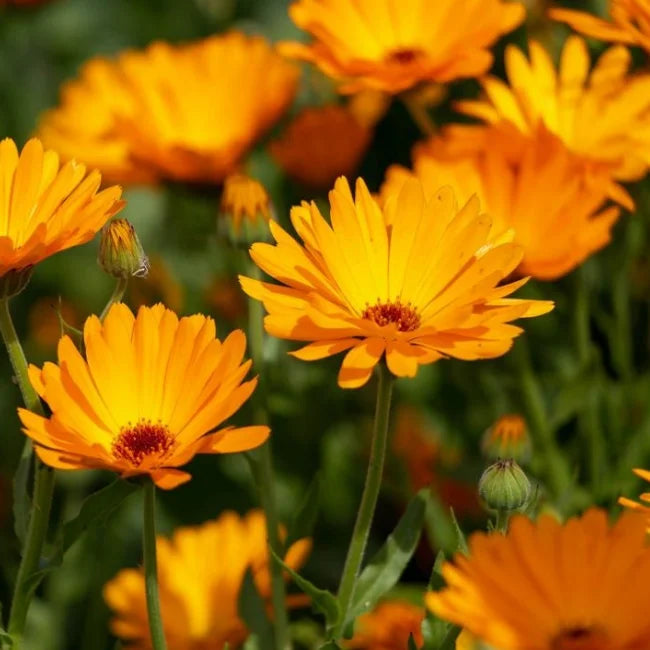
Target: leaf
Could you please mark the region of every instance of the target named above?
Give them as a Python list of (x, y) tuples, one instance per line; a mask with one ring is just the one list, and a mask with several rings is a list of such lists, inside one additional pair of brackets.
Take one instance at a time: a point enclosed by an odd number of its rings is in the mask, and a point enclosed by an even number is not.
[(457, 639), (461, 632), (461, 627), (453, 625), (447, 634), (447, 636), (444, 641), (439, 647), (439, 650), (455, 650), (456, 644)]
[(338, 624), (340, 617), (340, 607), (337, 599), (331, 592), (319, 588), (285, 564), (283, 560), (277, 556), (277, 554), (271, 551), (273, 557), (290, 575), (299, 588), (305, 593), (311, 597), (311, 601), (312, 607), (324, 615), (327, 623), (328, 628)]
[(289, 528), (289, 533), (285, 547), (289, 548), (295, 541), (312, 536), (318, 514), (320, 504), (321, 482), (320, 474), (317, 473), (311, 483)]
[[(422, 650), (438, 650), (445, 641), (450, 629), (449, 623), (437, 617), (427, 608), (425, 617), (421, 625), (421, 629), (424, 642)], [(428, 584), (427, 591), (437, 591), (446, 585), (441, 573), (442, 566), (445, 560), (445, 554), (441, 550), (437, 555)]]
[(382, 596), (388, 592), (399, 580), (414, 552), (420, 539), (427, 504), (430, 492), (427, 487), (420, 491), (411, 501), (392, 534), (387, 538), (386, 542), (362, 572), (357, 582), (352, 603), (346, 617), (346, 628), (361, 614), (372, 608)]
[(341, 647), (334, 641), (329, 641), (323, 645), (319, 646), (318, 650), (341, 650)]
[(28, 493), (28, 484), (33, 455), (31, 442), (24, 446), (13, 480), (13, 501), (14, 529), (22, 548), (26, 536), (31, 506), (31, 500)]
[(457, 540), (457, 532), (452, 518), (437, 494), (432, 489), (425, 514), (425, 525), (428, 537), (431, 544), (434, 548), (440, 548), (450, 552), (456, 548)]
[(260, 650), (273, 650), (274, 646), (274, 638), (273, 627), (267, 616), (265, 603), (257, 590), (250, 566), (246, 571), (238, 599), (238, 610), (239, 614), (252, 634), (256, 636), (258, 641), (257, 646)]
[(415, 640), (412, 633), (410, 635), (409, 633), (408, 646), (408, 650), (418, 650)]
[(457, 545), (456, 550), (462, 552), (467, 555), (469, 554), (469, 549), (467, 543), (466, 538), (462, 530), (459, 525), (456, 517), (453, 508), (450, 508), (450, 513), (453, 523), (456, 534), (457, 541)]

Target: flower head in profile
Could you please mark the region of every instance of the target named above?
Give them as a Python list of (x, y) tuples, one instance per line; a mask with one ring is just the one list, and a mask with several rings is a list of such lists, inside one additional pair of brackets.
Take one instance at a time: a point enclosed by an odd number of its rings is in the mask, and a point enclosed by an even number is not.
[(452, 563), (445, 563), (442, 572), (448, 586), (439, 592), (427, 594), (426, 602), (436, 615), (463, 626), (482, 640), (501, 650), (640, 650), (650, 647), (650, 621), (647, 615), (647, 586), (650, 579), (650, 550), (645, 541), (645, 518), (627, 512), (611, 527), (603, 510), (591, 509), (582, 516), (562, 524), (550, 516), (543, 516), (536, 523), (523, 516), (513, 517), (507, 535), (478, 533), (471, 536), (469, 557), (458, 553)]
[(551, 280), (565, 275), (610, 242), (612, 228), (621, 214), (617, 207), (608, 205), (608, 199), (615, 199), (630, 210), (635, 205), (624, 188), (613, 180), (606, 165), (586, 165), (581, 157), (569, 151), (559, 138), (541, 125), (526, 138), (509, 128), (478, 127), (468, 132), (465, 126), (454, 126), (414, 150), (413, 172), (398, 166), (389, 168), (381, 196), (386, 196), (397, 191), (404, 181), (415, 176), (421, 181), (428, 196), (432, 196), (441, 185), (451, 185), (462, 203), (477, 193), (483, 207), (493, 220), (493, 230), (498, 238), (514, 229), (514, 241), (522, 246), (524, 254), (517, 271), (521, 275), (529, 275), (541, 280)]
[(178, 469), (199, 453), (224, 453), (248, 450), (262, 444), (270, 434), (267, 426), (215, 429), (246, 401), (256, 387), (256, 378), (242, 383), (251, 366), (250, 360), (242, 363), (246, 342), (244, 333), (236, 329), (222, 342), (216, 338), (214, 321), (201, 315), (180, 318), (162, 305), (140, 308), (136, 316), (122, 303), (111, 307), (103, 323), (95, 316), (88, 317), (84, 326), (85, 360), (68, 336), (61, 337), (58, 347), (58, 364), (46, 363), (42, 369), (30, 365), (29, 377), (38, 394), (50, 407), (52, 414), (48, 419), (24, 409), (18, 409), (25, 433), (33, 440), (37, 454), (46, 465), (67, 470), (90, 468), (107, 469), (126, 477), (148, 474), (159, 487), (169, 489), (188, 481), (191, 475)]
[(486, 99), (457, 102), (457, 107), (466, 114), (480, 118), (489, 124), (512, 126), (521, 133), (529, 136), (542, 124), (559, 138), (573, 152), (596, 165), (607, 164), (618, 180), (637, 180), (645, 174), (650, 162), (650, 123), (647, 116), (650, 106), (650, 74), (627, 75), (632, 59), (626, 47), (616, 46), (604, 51), (590, 73), (590, 59), (585, 40), (573, 35), (565, 43), (557, 71), (546, 49), (534, 41), (529, 44), (530, 62), (514, 44), (507, 47), (505, 57), (509, 86), (498, 78), (489, 76), (482, 81)]
[(61, 166), (56, 152), (44, 149), (39, 139), (28, 140), (20, 154), (13, 140), (7, 138), (0, 142), (0, 215), (0, 278), (29, 269), (55, 253), (87, 242), (99, 231), (109, 218), (123, 207), (121, 188), (114, 186), (98, 192), (102, 176), (95, 170), (86, 175), (86, 167), (73, 161)]
[(156, 42), (143, 51), (126, 51), (114, 60), (96, 58), (85, 64), (78, 79), (67, 83), (62, 90), (60, 106), (45, 113), (39, 127), (40, 137), (67, 157), (74, 157), (99, 168), (109, 178), (125, 183), (154, 182), (165, 180), (218, 183), (234, 170), (240, 160), (256, 141), (288, 108), (296, 90), (298, 71), (294, 65), (285, 61), (260, 37), (249, 37), (237, 31), (182, 45)]
[[(233, 512), (225, 512), (217, 520), (177, 529), (170, 540), (161, 535), (157, 537), (158, 583), (165, 636), (171, 650), (220, 650), (227, 646), (234, 649), (241, 647), (249, 633), (244, 622), (238, 615), (238, 599), (246, 571), (251, 571), (258, 592), (265, 601), (270, 602), (270, 580), (265, 517), (260, 511), (252, 511), (242, 517)], [(113, 633), (126, 641), (128, 650), (151, 650), (145, 596), (145, 583), (142, 569), (125, 569), (104, 586), (104, 598), (115, 614), (111, 624)], [(286, 553), (285, 563), (295, 570), (302, 566), (311, 548), (310, 540), (304, 539), (293, 544)]]
[(372, 129), (360, 121), (349, 108), (337, 105), (329, 105), (321, 107), (305, 109), (291, 122), (280, 137), (269, 144), (269, 150), (274, 159), (292, 179), (311, 189), (322, 190), (329, 189), (339, 175), (350, 176), (356, 171), (371, 141)]
[(495, 460), (503, 458), (513, 459), (520, 463), (529, 461), (532, 450), (532, 446), (525, 419), (520, 414), (506, 414), (501, 416), (485, 431), (481, 443), (483, 453), (489, 458)]
[(314, 40), (310, 44), (286, 43), (281, 46), (284, 54), (314, 63), (326, 74), (342, 82), (342, 91), (355, 92), (364, 88), (372, 88), (392, 93), (398, 93), (426, 81), (446, 82), (463, 77), (471, 77), (484, 73), (493, 63), (489, 49), (500, 36), (510, 31), (523, 21), (526, 12), (522, 3), (497, 0), (438, 0), (434, 2), (423, 0), (405, 0), (397, 4), (392, 0), (298, 0), (290, 6), (289, 13), (295, 24), (310, 33)]
[(581, 34), (605, 41), (619, 43), (641, 47), (650, 53), (650, 5), (647, 0), (609, 0), (609, 12), (610, 20), (605, 20), (586, 12), (575, 10), (557, 8), (549, 11), (549, 18), (566, 23)]
[(291, 222), (303, 242), (302, 246), (276, 223), (270, 223), (275, 245), (256, 243), (250, 254), (259, 267), (282, 284), (276, 284), (240, 277), (245, 293), (263, 302), (268, 312), (264, 325), (271, 336), (310, 343), (292, 354), (303, 360), (316, 360), (347, 350), (339, 375), (339, 386), (352, 389), (366, 384), (375, 366), (384, 356), (390, 371), (398, 377), (414, 377), (419, 367), (445, 357), (471, 360), (497, 357), (507, 352), (521, 330), (510, 323), (513, 319), (540, 315), (552, 309), (552, 302), (508, 298), (524, 281), (501, 284), (521, 262), (522, 248), (509, 242), (492, 245), (492, 220), (482, 213), (476, 197), (459, 206), (451, 189), (443, 188), (428, 199), (419, 180), (407, 181), (398, 193), (389, 196), (383, 210), (359, 178), (354, 198), (346, 179), (339, 178), (330, 194), (331, 225), (324, 219), (315, 203), (305, 203), (291, 210)]
[(227, 232), (232, 241), (247, 240), (257, 241), (266, 239), (268, 231), (268, 222), (272, 217), (272, 207), (271, 200), (264, 186), (258, 181), (240, 172), (229, 175), (225, 180), (220, 203), (220, 227)]

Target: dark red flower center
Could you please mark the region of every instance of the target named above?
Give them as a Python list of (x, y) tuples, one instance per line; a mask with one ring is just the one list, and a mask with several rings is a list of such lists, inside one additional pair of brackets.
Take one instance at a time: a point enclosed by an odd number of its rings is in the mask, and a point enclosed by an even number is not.
[(416, 60), (421, 57), (422, 52), (420, 50), (413, 48), (401, 48), (389, 52), (385, 59), (387, 63), (393, 63), (401, 65), (407, 65), (412, 63)]
[(166, 425), (143, 420), (132, 426), (124, 427), (112, 445), (112, 453), (116, 459), (123, 460), (138, 468), (145, 458), (151, 456), (162, 458), (169, 452), (175, 441)]
[(398, 300), (394, 302), (380, 303), (379, 301), (373, 306), (368, 305), (362, 314), (362, 318), (370, 320), (380, 326), (385, 326), (391, 324), (395, 324), (398, 330), (402, 332), (409, 332), (417, 329), (420, 325), (420, 317), (416, 310), (409, 304), (403, 304)]
[(551, 650), (609, 650), (611, 646), (608, 636), (601, 628), (590, 626), (577, 626), (572, 628), (567, 628), (561, 631), (553, 640), (551, 644)]

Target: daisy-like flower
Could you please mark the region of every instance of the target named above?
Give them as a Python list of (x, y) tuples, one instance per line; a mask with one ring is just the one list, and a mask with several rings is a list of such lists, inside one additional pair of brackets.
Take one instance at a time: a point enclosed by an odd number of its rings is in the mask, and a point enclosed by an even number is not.
[(267, 222), (272, 218), (272, 207), (270, 198), (264, 186), (258, 181), (244, 174), (238, 172), (230, 175), (225, 179), (220, 205), (220, 224), (234, 241), (241, 239), (246, 240), (252, 237), (253, 241), (265, 239), (268, 232)]
[(143, 51), (126, 51), (115, 60), (96, 58), (84, 65), (79, 78), (63, 86), (60, 106), (44, 114), (39, 127), (40, 137), (67, 157), (73, 157), (98, 167), (107, 177), (127, 183), (152, 182), (169, 179), (190, 182), (218, 183), (234, 170), (239, 161), (255, 142), (283, 113), (292, 101), (297, 86), (298, 68), (284, 60), (260, 37), (248, 37), (237, 31), (184, 45), (156, 42)]
[(506, 353), (521, 330), (508, 322), (514, 319), (540, 315), (552, 309), (552, 302), (506, 298), (526, 281), (499, 284), (521, 263), (522, 249), (513, 243), (492, 244), (492, 220), (481, 212), (476, 197), (459, 207), (452, 190), (445, 187), (428, 199), (419, 181), (406, 182), (400, 192), (389, 197), (383, 210), (360, 178), (356, 184), (356, 201), (345, 178), (340, 178), (330, 193), (331, 225), (326, 222), (313, 201), (291, 209), (291, 222), (304, 244), (299, 244), (275, 222), (270, 224), (276, 245), (254, 243), (250, 254), (260, 268), (283, 284), (273, 284), (244, 277), (240, 278), (245, 293), (263, 302), (268, 312), (264, 326), (273, 337), (312, 342), (292, 354), (303, 360), (319, 359), (347, 350), (339, 375), (339, 386), (352, 389), (366, 384), (375, 365), (385, 356), (389, 370), (396, 376), (414, 376), (420, 364), (431, 363), (446, 356), (461, 359), (493, 358)]
[(549, 15), (552, 19), (567, 23), (571, 27), (582, 34), (605, 41), (640, 46), (650, 53), (650, 3), (646, 0), (609, 0), (609, 15), (611, 20), (608, 21), (583, 11), (564, 9), (553, 9), (549, 11)]
[(462, 4), (454, 0), (401, 0), (297, 0), (289, 9), (290, 16), (297, 25), (311, 34), (315, 40), (311, 44), (282, 43), (282, 51), (289, 56), (315, 63), (326, 74), (342, 82), (342, 92), (355, 92), (364, 88), (373, 88), (397, 94), (423, 81), (447, 82), (462, 77), (471, 77), (484, 73), (491, 65), (493, 59), (489, 49), (500, 36), (512, 30), (523, 21), (526, 12), (522, 3), (497, 0), (463, 0)]
[(0, 144), (0, 279), (10, 274), (28, 273), (33, 266), (55, 253), (87, 242), (99, 231), (108, 219), (122, 208), (121, 188), (114, 186), (98, 192), (101, 181), (100, 173), (96, 170), (86, 175), (86, 167), (72, 161), (60, 167), (59, 156), (53, 151), (45, 151), (40, 141), (36, 139), (29, 140), (20, 153), (12, 139), (3, 139)]
[(68, 336), (61, 337), (58, 347), (58, 364), (46, 363), (42, 369), (30, 365), (29, 377), (38, 394), (50, 407), (52, 414), (48, 419), (24, 409), (18, 409), (25, 433), (33, 440), (37, 454), (46, 465), (65, 470), (91, 468), (108, 469), (126, 477), (148, 474), (160, 488), (169, 489), (188, 481), (191, 475), (178, 469), (198, 453), (224, 453), (248, 450), (262, 444), (270, 434), (267, 426), (214, 429), (235, 412), (248, 398), (256, 386), (256, 379), (241, 383), (251, 366), (251, 361), (242, 362), (246, 341), (243, 331), (235, 330), (222, 342), (215, 338), (215, 321), (200, 315), (180, 318), (162, 305), (140, 308), (136, 318), (123, 303), (111, 307), (103, 323), (95, 316), (88, 317), (84, 326), (85, 360)]
[[(248, 630), (238, 614), (238, 597), (247, 569), (251, 570), (259, 595), (270, 603), (270, 581), (266, 523), (263, 512), (252, 511), (243, 517), (233, 512), (225, 512), (217, 519), (198, 526), (178, 528), (170, 539), (158, 535), (156, 542), (158, 559), (158, 583), (165, 636), (170, 650), (220, 650), (225, 647), (239, 648), (248, 636)], [(128, 650), (151, 650), (145, 600), (145, 582), (142, 569), (125, 569), (104, 586), (104, 598), (115, 614), (111, 624), (113, 633), (126, 641)], [(287, 551), (284, 562), (296, 571), (302, 566), (311, 548), (310, 540), (295, 542)], [(288, 604), (294, 602), (290, 596)]]
[(291, 178), (309, 188), (321, 190), (330, 188), (339, 175), (350, 176), (356, 171), (371, 140), (372, 130), (361, 122), (347, 107), (335, 105), (305, 109), (291, 122), (280, 137), (269, 144), (269, 151), (276, 161)]
[(514, 240), (523, 247), (524, 255), (517, 273), (545, 280), (552, 280), (568, 273), (610, 241), (612, 228), (620, 214), (618, 207), (607, 206), (607, 198), (614, 198), (630, 210), (635, 206), (628, 193), (612, 179), (607, 165), (586, 165), (581, 157), (570, 152), (565, 145), (542, 124), (528, 137), (523, 137), (511, 128), (479, 127), (480, 140), (475, 139), (476, 129), (468, 135), (465, 126), (452, 127), (443, 134), (414, 149), (413, 172), (398, 166), (389, 168), (382, 192), (384, 197), (397, 191), (406, 180), (415, 176), (421, 181), (428, 196), (432, 196), (440, 186), (451, 185), (462, 203), (477, 193), (485, 210), (493, 220), (493, 230), (498, 239), (514, 229)]
[(645, 541), (645, 518), (628, 512), (611, 527), (603, 510), (591, 509), (584, 515), (562, 524), (550, 516), (543, 516), (535, 523), (523, 516), (513, 517), (507, 535), (478, 533), (470, 536), (470, 555), (457, 554), (453, 563), (445, 563), (442, 570), (448, 586), (440, 592), (427, 594), (426, 603), (438, 616), (464, 626), (482, 640), (501, 650), (641, 650), (650, 647), (650, 621), (647, 615), (647, 586), (650, 579), (650, 550)]
[(489, 76), (482, 81), (486, 99), (457, 102), (457, 107), (466, 114), (477, 117), (490, 124), (509, 124), (525, 135), (533, 134), (541, 123), (560, 138), (571, 151), (596, 164), (608, 164), (615, 178), (627, 181), (642, 178), (650, 163), (650, 74), (628, 75), (631, 59), (629, 51), (624, 46), (614, 46), (601, 55), (591, 72), (589, 54), (584, 39), (573, 35), (565, 43), (557, 71), (548, 53), (534, 40), (529, 43), (530, 62), (516, 46), (508, 46), (504, 57), (510, 86), (495, 77)]

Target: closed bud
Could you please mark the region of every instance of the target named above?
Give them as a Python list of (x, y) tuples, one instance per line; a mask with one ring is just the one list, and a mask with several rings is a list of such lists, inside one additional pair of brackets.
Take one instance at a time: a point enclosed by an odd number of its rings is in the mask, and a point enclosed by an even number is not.
[(479, 482), (479, 494), (488, 509), (496, 511), (508, 512), (516, 510), (527, 504), (531, 494), (531, 484), (525, 473), (513, 459), (498, 460), (485, 470)]
[(497, 419), (491, 427), (486, 430), (483, 436), (481, 445), (484, 455), (489, 459), (511, 458), (523, 464), (529, 461), (532, 449), (531, 441), (524, 418), (517, 414), (507, 414)]
[(128, 220), (120, 218), (113, 220), (106, 224), (102, 230), (98, 259), (99, 264), (105, 272), (117, 278), (125, 279), (133, 276), (142, 277), (147, 275), (149, 268), (149, 262), (133, 226)]

